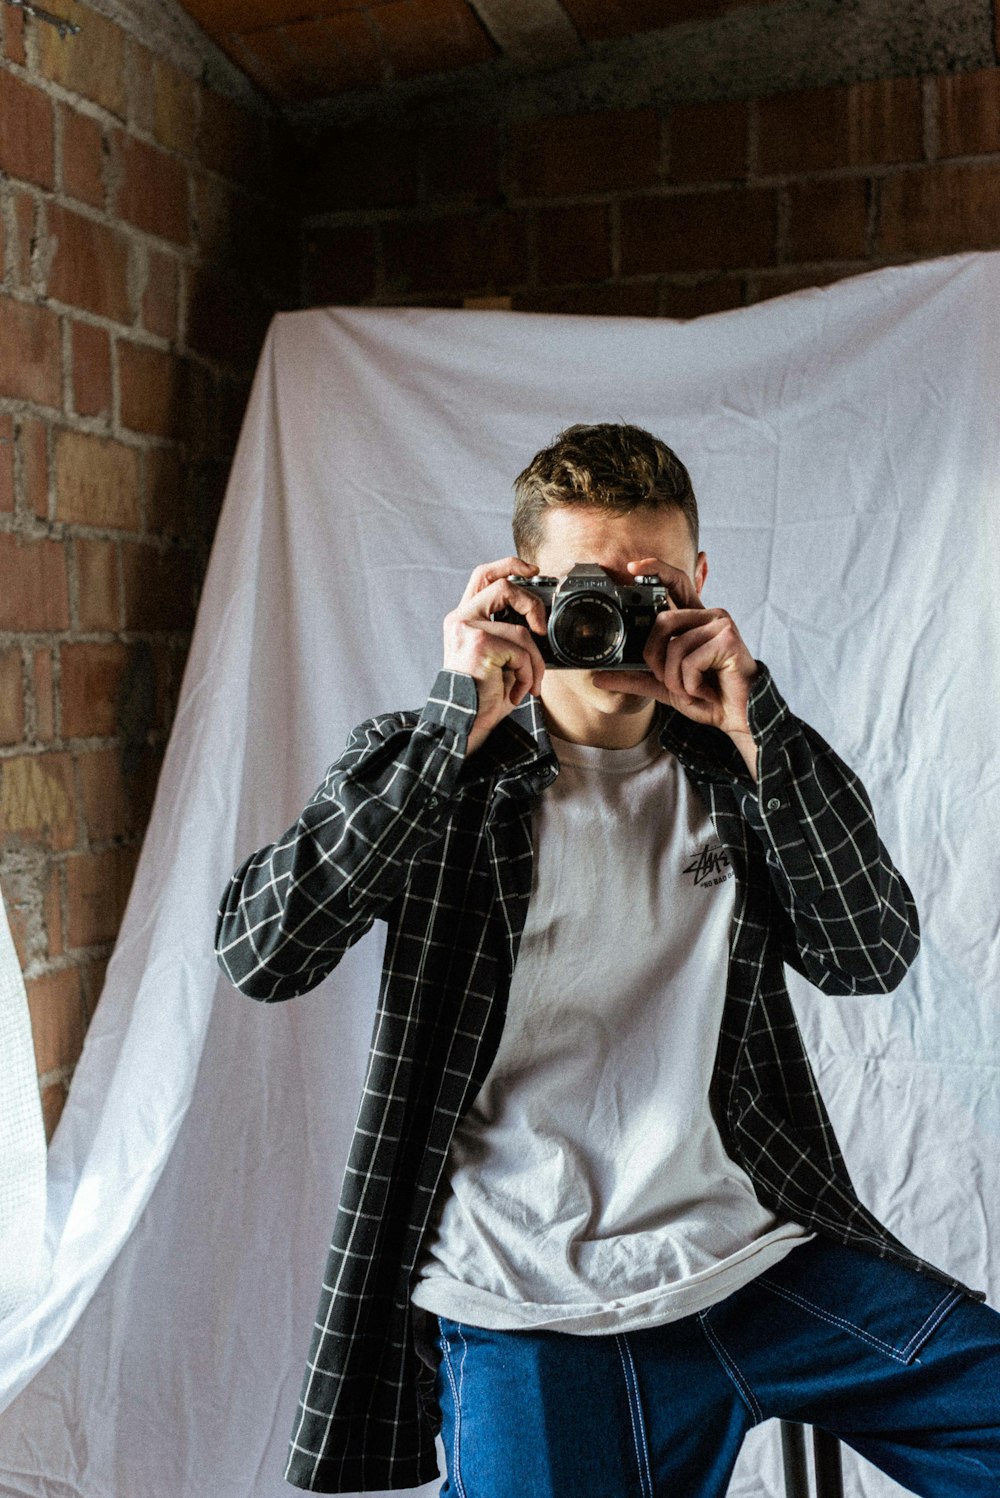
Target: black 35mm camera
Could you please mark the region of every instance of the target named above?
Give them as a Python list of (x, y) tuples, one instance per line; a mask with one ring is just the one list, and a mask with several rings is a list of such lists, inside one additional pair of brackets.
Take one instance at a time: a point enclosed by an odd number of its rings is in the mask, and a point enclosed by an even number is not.
[[(529, 579), (511, 575), (508, 580), (539, 598), (546, 609), (547, 630), (545, 635), (533, 634), (547, 669), (585, 669), (648, 670), (642, 653), (657, 613), (668, 606), (668, 594), (662, 579), (655, 575), (639, 575), (625, 585), (618, 584), (603, 566), (578, 562), (563, 580), (539, 576)], [(511, 606), (490, 615), (492, 621), (524, 625), (525, 617)]]

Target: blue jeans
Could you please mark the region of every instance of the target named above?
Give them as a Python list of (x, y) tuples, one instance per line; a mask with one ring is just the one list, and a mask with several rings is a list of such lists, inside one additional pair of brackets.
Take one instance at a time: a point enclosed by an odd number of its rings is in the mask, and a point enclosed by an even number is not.
[(709, 1309), (659, 1327), (621, 1334), (581, 1336), (549, 1331), (492, 1332), (440, 1318), (438, 1388), (448, 1473), (440, 1494), (459, 1498), (723, 1498), (746, 1431), (771, 1416), (827, 1428), (913, 1493), (932, 1498), (995, 1498), (1000, 1494), (1000, 1313), (936, 1280), (863, 1251), (818, 1238), (795, 1247), (780, 1263)]

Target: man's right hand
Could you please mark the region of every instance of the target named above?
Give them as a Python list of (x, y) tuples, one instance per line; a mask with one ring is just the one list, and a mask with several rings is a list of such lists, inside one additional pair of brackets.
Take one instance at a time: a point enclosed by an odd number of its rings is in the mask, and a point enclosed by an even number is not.
[[(541, 601), (508, 581), (508, 574), (531, 577), (539, 568), (516, 557), (509, 557), (478, 567), (471, 576), (459, 605), (444, 620), (444, 668), (471, 675), (477, 683), (478, 711), (469, 736), (467, 754), (474, 753), (495, 726), (519, 704), (529, 692), (539, 694), (545, 666), (531, 631), (544, 635), (546, 628), (545, 610)], [(526, 617), (523, 626), (490, 621), (489, 615), (511, 606)]]

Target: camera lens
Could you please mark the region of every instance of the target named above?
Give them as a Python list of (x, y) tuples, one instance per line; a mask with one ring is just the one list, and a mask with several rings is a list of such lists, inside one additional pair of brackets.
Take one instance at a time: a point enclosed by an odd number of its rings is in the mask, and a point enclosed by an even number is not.
[(625, 626), (621, 613), (613, 602), (598, 594), (576, 594), (567, 599), (551, 616), (550, 635), (554, 651), (565, 664), (581, 668), (601, 666), (613, 661), (621, 648), (625, 637)]

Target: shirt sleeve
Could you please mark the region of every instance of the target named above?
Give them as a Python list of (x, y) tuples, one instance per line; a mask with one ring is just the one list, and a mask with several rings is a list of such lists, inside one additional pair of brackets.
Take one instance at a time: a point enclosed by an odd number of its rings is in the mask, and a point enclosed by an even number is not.
[(757, 785), (740, 789), (744, 815), (763, 846), (771, 881), (787, 920), (785, 959), (821, 990), (833, 994), (887, 993), (898, 986), (919, 950), (919, 925), (914, 898), (879, 837), (870, 800), (861, 781), (814, 729), (791, 714), (766, 668), (761, 663), (747, 709), (750, 727), (759, 751)]
[(278, 840), (250, 856), (232, 876), (220, 902), (216, 932), (216, 955), (224, 973), (244, 994), (263, 1001), (283, 1000), (308, 991), (324, 978), (402, 890), (413, 857), (439, 834), (444, 809), (456, 789), (479, 699), (472, 676), (442, 670), (420, 715), (388, 715), (360, 724), (295, 823)]

